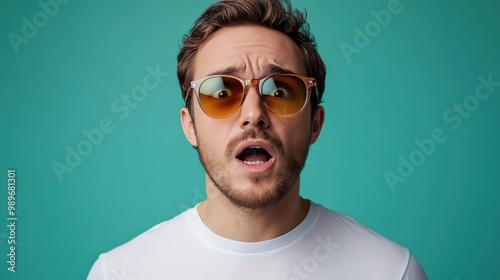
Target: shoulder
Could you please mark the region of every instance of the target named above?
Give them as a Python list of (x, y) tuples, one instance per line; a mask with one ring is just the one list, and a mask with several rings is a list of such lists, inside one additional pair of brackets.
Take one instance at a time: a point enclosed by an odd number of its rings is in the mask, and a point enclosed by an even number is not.
[(368, 249), (372, 248), (385, 249), (384, 251), (393, 252), (403, 255), (405, 255), (407, 251), (405, 248), (386, 238), (360, 223), (348, 215), (333, 211), (317, 204), (318, 210), (318, 216), (316, 222), (319, 228), (324, 231), (328, 231), (346, 246), (352, 247), (354, 246)]
[(185, 240), (190, 238), (190, 233), (188, 223), (185, 215), (188, 215), (192, 209), (189, 209), (184, 212), (176, 216), (169, 220), (160, 223), (154, 226), (127, 242), (100, 255), (98, 261), (103, 264), (109, 265), (119, 263), (129, 263), (138, 262), (161, 254), (167, 250), (173, 253), (178, 250), (181, 251), (183, 249), (181, 244), (186, 244)]
[[(140, 275), (137, 273), (150, 273), (147, 271), (164, 271), (167, 263), (171, 268), (179, 264), (179, 260), (184, 260), (189, 259), (191, 253), (196, 245), (196, 238), (190, 229), (189, 221), (196, 212), (196, 208), (190, 208), (171, 219), (158, 224), (149, 229), (131, 240), (107, 252), (100, 254), (91, 269), (87, 278), (89, 280), (118, 279), (127, 279), (131, 275)], [(143, 279), (151, 279), (151, 275), (147, 274)], [(144, 272), (145, 267), (151, 268)]]
[(168, 246), (172, 249), (176, 247), (172, 245), (178, 244), (178, 241), (184, 239), (189, 231), (187, 221), (184, 215), (188, 215), (192, 209), (189, 209), (184, 212), (176, 216), (169, 220), (160, 223), (154, 226), (127, 242), (105, 253), (110, 258), (115, 257), (128, 256), (130, 257), (139, 255), (143, 252), (148, 255), (153, 251), (158, 250), (159, 247), (164, 246)]
[(352, 271), (358, 270), (361, 274), (366, 274), (366, 279), (372, 279), (367, 275), (384, 275), (385, 279), (403, 279), (409, 265), (413, 259), (408, 249), (386, 238), (360, 223), (351, 217), (328, 209), (320, 205), (316, 205), (318, 213), (314, 228), (314, 235), (320, 235), (329, 239), (329, 242), (336, 244), (337, 257), (334, 262), (339, 262)]

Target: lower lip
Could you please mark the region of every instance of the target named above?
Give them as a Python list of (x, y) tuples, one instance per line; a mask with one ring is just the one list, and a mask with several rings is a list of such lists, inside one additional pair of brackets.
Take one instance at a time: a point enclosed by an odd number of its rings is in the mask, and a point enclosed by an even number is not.
[(269, 159), (267, 162), (260, 164), (253, 164), (251, 165), (244, 162), (237, 158), (235, 159), (238, 165), (244, 170), (251, 173), (260, 173), (268, 171), (270, 169), (274, 163), (274, 158)]

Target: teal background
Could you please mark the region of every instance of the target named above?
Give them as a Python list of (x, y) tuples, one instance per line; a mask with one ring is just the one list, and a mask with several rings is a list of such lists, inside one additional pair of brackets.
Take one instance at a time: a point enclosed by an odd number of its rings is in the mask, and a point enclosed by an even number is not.
[[(20, 44), (16, 53), (7, 36), (11, 31), (21, 36), (24, 16), (33, 23), (33, 15), (42, 9), (36, 1), (6, 1), (1, 2), (0, 141), (0, 279), (84, 279), (99, 254), (122, 244), (155, 224), (170, 218), (204, 198), (204, 174), (196, 153), (184, 138), (179, 121), (179, 113), (182, 103), (176, 77), (176, 57), (181, 38), (201, 12), (213, 1), (72, 1), (59, 7), (59, 11), (25, 44)], [(325, 99), (326, 119), (321, 138), (312, 148), (302, 178), (302, 195), (328, 207), (350, 215), (381, 234), (407, 247), (419, 260), (431, 279), (499, 279), (500, 243), (500, 163), (500, 86), (454, 130), (443, 118), (444, 112), (474, 93), (480, 75), (500, 82), (500, 1), (461, 1), (401, 0), (402, 10), (348, 61), (339, 46), (343, 42), (354, 45), (355, 27), (364, 28), (373, 18), (369, 11), (385, 9), (389, 1), (315, 1), (294, 0), (294, 6), (307, 10), (311, 27), (328, 70)], [(400, 155), (406, 159), (417, 147), (414, 140), (430, 138), (434, 128), (442, 128), (447, 137), (409, 177), (390, 188), (384, 176), (385, 171), (397, 173)], [(95, 129), (104, 118), (110, 119), (114, 127), (78, 166), (58, 179), (52, 167), (54, 160), (64, 164), (68, 145), (74, 149), (85, 137), (81, 131)], [(112, 103), (131, 91), (148, 74), (146, 67), (157, 67), (169, 75), (122, 120), (111, 108)], [(7, 271), (7, 168), (17, 169), (17, 265), (15, 274)]]

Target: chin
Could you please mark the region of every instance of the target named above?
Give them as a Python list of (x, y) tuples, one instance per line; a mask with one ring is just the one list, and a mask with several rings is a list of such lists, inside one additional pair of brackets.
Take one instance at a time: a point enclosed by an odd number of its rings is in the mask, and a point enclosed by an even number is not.
[(259, 183), (253, 183), (249, 184), (241, 189), (231, 189), (229, 190), (225, 189), (223, 190), (219, 188), (224, 195), (228, 198), (228, 200), (238, 207), (250, 209), (260, 209), (272, 207), (282, 200), (285, 196), (290, 190), (291, 186), (287, 187), (283, 187), (275, 184), (276, 183), (269, 183), (265, 184), (261, 182)]

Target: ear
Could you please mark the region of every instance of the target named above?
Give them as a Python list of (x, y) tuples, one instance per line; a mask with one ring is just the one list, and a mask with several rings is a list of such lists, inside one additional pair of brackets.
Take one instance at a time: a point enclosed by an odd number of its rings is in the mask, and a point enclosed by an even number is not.
[(318, 106), (314, 115), (314, 118), (312, 122), (311, 133), (311, 138), (310, 145), (311, 145), (316, 142), (319, 136), (324, 122), (325, 114), (324, 107), (320, 106)]
[(186, 107), (185, 107), (181, 109), (180, 114), (181, 122), (183, 130), (184, 133), (186, 138), (190, 143), (192, 146), (196, 148), (198, 146), (197, 139), (195, 131), (194, 123), (193, 119), (191, 115)]

